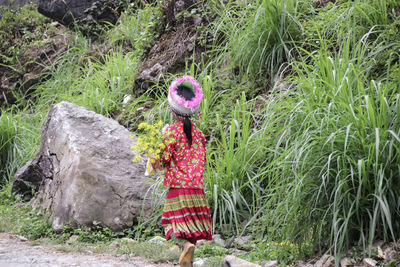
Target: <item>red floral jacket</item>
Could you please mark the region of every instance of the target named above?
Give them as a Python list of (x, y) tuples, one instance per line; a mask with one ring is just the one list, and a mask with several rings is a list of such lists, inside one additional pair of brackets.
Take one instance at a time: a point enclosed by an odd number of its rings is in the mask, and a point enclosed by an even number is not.
[(197, 129), (196, 125), (192, 122), (192, 144), (190, 148), (183, 129), (183, 122), (179, 122), (166, 128), (164, 141), (165, 147), (161, 156), (161, 163), (166, 169), (164, 180), (164, 185), (173, 188), (190, 188), (194, 189), (198, 188), (202, 190), (204, 182), (203, 170), (206, 162), (206, 153), (205, 148), (206, 144), (206, 140), (203, 133)]

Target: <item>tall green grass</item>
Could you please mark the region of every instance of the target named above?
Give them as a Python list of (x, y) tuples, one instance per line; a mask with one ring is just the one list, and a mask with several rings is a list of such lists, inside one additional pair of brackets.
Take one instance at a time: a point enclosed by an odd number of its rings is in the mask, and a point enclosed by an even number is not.
[(133, 87), (135, 71), (138, 67), (139, 62), (131, 53), (124, 54), (120, 51), (111, 52), (103, 56), (101, 60), (95, 57), (82, 55), (80, 50), (71, 49), (69, 53), (64, 55), (59, 64), (52, 71), (53, 78), (37, 86), (35, 93), (35, 98), (37, 99), (36, 108), (44, 107), (42, 112), (47, 112), (49, 104), (67, 101), (78, 105), (83, 106), (103, 115), (110, 116), (120, 108), (122, 107), (122, 102), (124, 95), (129, 93)]
[(3, 112), (0, 116), (0, 178), (5, 184), (12, 183), (14, 174), (17, 170), (20, 167), (34, 156), (38, 152), (40, 143), (40, 129), (44, 122), (44, 117), (39, 114), (29, 114), (28, 110), (18, 113), (13, 110), (7, 112)]
[(11, 157), (12, 147), (14, 143), (16, 132), (16, 126), (13, 120), (12, 114), (2, 112), (0, 116), (0, 182), (6, 178), (7, 174), (7, 170), (9, 166), (9, 162)]
[(282, 63), (289, 60), (291, 47), (290, 42), (299, 38), (301, 33), (301, 26), (298, 18), (301, 13), (298, 11), (300, 1), (294, 0), (258, 0), (246, 9), (242, 28), (237, 28), (234, 32), (230, 34), (229, 39), (231, 50), (231, 57), (236, 64), (248, 75), (268, 75), (271, 79)]
[(317, 55), (310, 54), (313, 63), (298, 62), (293, 66), (297, 73), (293, 80), (297, 85), (297, 91), (291, 93), (290, 97), (295, 100), (285, 115), (282, 127), (283, 131), (276, 136), (275, 156), (270, 165), (274, 175), (268, 185), (268, 198), (265, 203), (267, 211), (264, 218), (268, 225), (276, 226), (279, 221), (279, 233), (286, 237), (300, 242), (311, 238), (323, 248), (330, 248), (338, 255), (351, 245), (360, 244), (365, 247), (376, 239), (393, 240), (398, 239), (400, 212), (398, 193), (400, 189), (400, 185), (397, 179), (399, 175), (399, 132), (400, 128), (398, 114), (400, 107), (398, 101), (400, 94), (399, 85), (382, 81), (367, 80), (369, 67), (374, 58), (368, 52), (380, 50), (379, 44), (374, 46), (361, 40), (354, 49), (350, 49), (349, 42), (343, 45), (338, 54), (331, 54), (325, 42), (321, 40), (322, 46)]
[(330, 3), (324, 8), (312, 11), (316, 14), (308, 17), (301, 22), (304, 30), (303, 42), (303, 46), (311, 46), (311, 49), (318, 49), (320, 46), (320, 37), (326, 40), (331, 50), (339, 50), (342, 43), (348, 42), (350, 37), (351, 44), (354, 45), (366, 34), (371, 31), (377, 34), (369, 34), (371, 41), (378, 36), (378, 30), (390, 24), (393, 10), (393, 4), (385, 0), (370, 0), (366, 1), (358, 0), (353, 2), (345, 1), (338, 1), (335, 3)]

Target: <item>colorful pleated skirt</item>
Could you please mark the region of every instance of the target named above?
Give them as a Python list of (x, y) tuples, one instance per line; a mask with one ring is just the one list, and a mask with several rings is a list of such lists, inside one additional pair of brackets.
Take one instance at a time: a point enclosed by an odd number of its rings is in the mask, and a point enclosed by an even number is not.
[(203, 189), (194, 189), (170, 188), (167, 194), (162, 215), (162, 225), (163, 225), (167, 240), (174, 239), (182, 241), (186, 240), (194, 244), (199, 240), (203, 239), (208, 240), (212, 240), (211, 227), (212, 223), (211, 212), (207, 202), (206, 196)]

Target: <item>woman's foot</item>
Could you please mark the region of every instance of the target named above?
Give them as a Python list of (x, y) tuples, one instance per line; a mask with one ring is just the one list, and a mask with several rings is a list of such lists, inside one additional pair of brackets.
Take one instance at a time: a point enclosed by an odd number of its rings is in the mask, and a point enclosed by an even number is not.
[(195, 245), (189, 242), (185, 242), (183, 245), (183, 251), (179, 259), (179, 263), (180, 267), (192, 267), (194, 248), (195, 250)]

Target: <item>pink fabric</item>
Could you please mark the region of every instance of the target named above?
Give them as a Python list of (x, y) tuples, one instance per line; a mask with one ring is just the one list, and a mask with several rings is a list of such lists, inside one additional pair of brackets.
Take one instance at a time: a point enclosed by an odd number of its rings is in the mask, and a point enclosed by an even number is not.
[[(189, 76), (184, 76), (182, 77), (177, 79), (172, 82), (169, 88), (169, 93), (174, 100), (181, 106), (188, 108), (192, 108), (197, 106), (200, 104), (203, 97), (203, 93), (201, 87), (198, 83), (193, 77)], [(195, 91), (195, 97), (190, 100), (189, 101), (184, 98), (180, 96), (176, 93), (176, 89), (178, 85), (184, 82), (184, 81), (188, 81), (194, 87)]]

